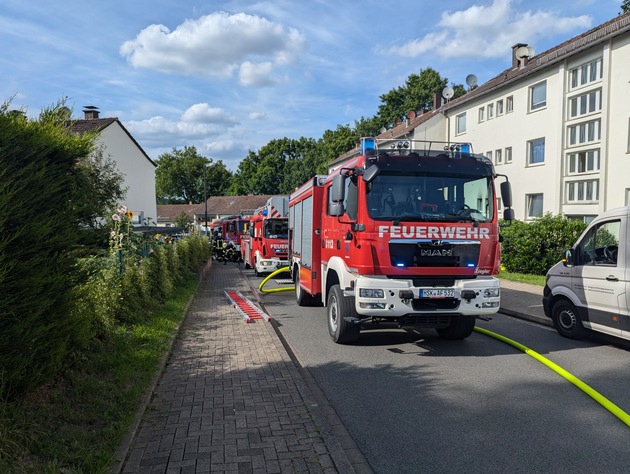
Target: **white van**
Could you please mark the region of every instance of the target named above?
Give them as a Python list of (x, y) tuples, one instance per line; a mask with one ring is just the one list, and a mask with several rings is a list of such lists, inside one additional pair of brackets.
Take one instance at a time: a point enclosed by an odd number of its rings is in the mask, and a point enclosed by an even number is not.
[(610, 210), (600, 215), (592, 221), (571, 249), (565, 251), (563, 260), (549, 270), (543, 296), (543, 303), (545, 315), (551, 318), (555, 327), (560, 334), (568, 338), (577, 339), (585, 335), (585, 328), (630, 340), (630, 206)]

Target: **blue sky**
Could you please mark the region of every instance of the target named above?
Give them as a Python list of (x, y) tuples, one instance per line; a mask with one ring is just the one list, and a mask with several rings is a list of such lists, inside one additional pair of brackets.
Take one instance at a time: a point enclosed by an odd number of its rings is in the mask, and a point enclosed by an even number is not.
[(152, 159), (175, 148), (194, 145), (203, 156), (222, 161), (234, 172), (243, 157), (276, 138), (321, 137), (325, 130), (376, 114), (381, 95), (402, 84), (409, 75), (431, 66), (452, 83), (464, 84), (467, 74), (476, 74), (480, 85), (511, 65), (511, 45), (527, 42), (538, 54), (618, 15), (622, 0), (453, 0), (448, 2), (423, 0), (280, 0), (258, 1), (112, 0), (0, 0), (0, 101), (12, 100), (12, 108), (25, 110), (30, 117), (36, 117), (41, 109), (66, 96), (75, 118), (81, 118), (83, 105), (99, 106), (101, 117), (118, 117)]

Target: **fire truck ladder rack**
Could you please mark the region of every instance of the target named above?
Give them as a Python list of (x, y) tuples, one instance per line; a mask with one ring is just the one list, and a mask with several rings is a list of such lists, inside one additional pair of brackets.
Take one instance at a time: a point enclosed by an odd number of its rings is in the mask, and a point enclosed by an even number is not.
[(230, 301), (231, 303), (243, 317), (246, 323), (249, 323), (253, 320), (262, 319), (268, 322), (271, 320), (270, 316), (263, 311), (250, 300), (242, 295), (239, 291), (225, 291), (226, 296)]

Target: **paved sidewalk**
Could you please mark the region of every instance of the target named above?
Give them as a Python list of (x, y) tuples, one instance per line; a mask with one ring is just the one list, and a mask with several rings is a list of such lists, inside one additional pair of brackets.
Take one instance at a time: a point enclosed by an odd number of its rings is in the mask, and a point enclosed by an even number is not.
[(260, 320), (247, 324), (226, 298), (224, 290), (236, 290), (253, 300), (254, 295), (240, 271), (232, 265), (213, 265), (194, 298), (164, 371), (133, 440), (126, 451), (126, 461), (120, 465), (121, 472), (206, 473), (267, 473), (290, 472), (326, 473), (347, 472), (372, 472), (362, 455), (351, 451), (352, 463), (337, 433), (344, 431), (330, 424), (330, 415), (321, 407), (283, 346), (271, 323)]
[(500, 312), (509, 315), (517, 317), (548, 326), (553, 326), (551, 319), (545, 316), (542, 303), (543, 291), (543, 287), (526, 283), (514, 282), (502, 279), (501, 282), (501, 305)]

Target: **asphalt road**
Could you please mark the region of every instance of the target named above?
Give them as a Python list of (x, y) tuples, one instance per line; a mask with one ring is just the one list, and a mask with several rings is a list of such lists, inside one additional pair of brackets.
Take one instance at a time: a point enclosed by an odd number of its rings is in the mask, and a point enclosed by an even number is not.
[[(261, 299), (267, 311), (275, 319), (301, 365), (311, 373), (376, 473), (529, 472), (628, 472), (630, 464), (630, 428), (575, 386), (533, 358), (504, 343), (476, 332), (464, 341), (441, 340), (433, 330), (414, 333), (397, 330), (364, 331), (357, 345), (334, 344), (328, 335), (325, 307), (305, 308), (296, 306), (292, 291), (262, 295)], [(611, 345), (600, 339), (573, 341), (561, 337), (552, 329), (499, 314), (490, 321), (477, 322), (479, 326), (513, 339), (543, 355), (570, 372), (630, 414), (630, 350), (625, 345)], [(256, 288), (261, 280), (250, 271), (244, 271)]]

